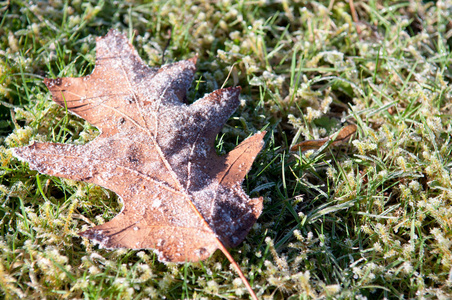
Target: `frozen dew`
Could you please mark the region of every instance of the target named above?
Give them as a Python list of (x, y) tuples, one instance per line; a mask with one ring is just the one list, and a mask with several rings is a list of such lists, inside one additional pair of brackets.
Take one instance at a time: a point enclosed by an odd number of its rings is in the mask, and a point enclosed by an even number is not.
[(161, 206), (162, 202), (162, 199), (158, 198), (154, 199), (152, 202), (152, 206), (153, 208), (157, 208)]

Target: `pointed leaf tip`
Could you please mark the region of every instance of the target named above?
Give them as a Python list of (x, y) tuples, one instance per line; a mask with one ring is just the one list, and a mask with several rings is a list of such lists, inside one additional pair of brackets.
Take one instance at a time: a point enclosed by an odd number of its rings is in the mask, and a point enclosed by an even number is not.
[(246, 139), (230, 152), (228, 154), (226, 163), (227, 167), (222, 172), (218, 174), (218, 179), (221, 184), (227, 186), (233, 186), (240, 185), (243, 181), (246, 175), (249, 171), (257, 155), (262, 149), (264, 145), (263, 139), (266, 133), (265, 131), (261, 131)]
[(196, 55), (193, 57), (186, 60), (194, 64), (195, 66), (196, 64), (198, 59), (198, 55)]

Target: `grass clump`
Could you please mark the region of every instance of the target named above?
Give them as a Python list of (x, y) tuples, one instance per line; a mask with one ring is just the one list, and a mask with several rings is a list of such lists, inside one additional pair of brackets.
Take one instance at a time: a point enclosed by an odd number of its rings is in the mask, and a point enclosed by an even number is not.
[[(348, 1), (283, 1), (279, 3), (222, 1), (216, 3), (189, 1), (120, 2), (102, 1), (0, 2), (0, 246), (0, 293), (3, 298), (67, 298), (176, 299), (247, 298), (248, 294), (220, 252), (200, 263), (180, 265), (158, 263), (152, 251), (103, 250), (78, 237), (77, 232), (110, 219), (120, 210), (116, 195), (93, 185), (38, 174), (11, 156), (11, 148), (26, 145), (35, 140), (83, 144), (97, 136), (96, 129), (52, 103), (50, 95), (42, 83), (43, 77), (84, 76), (92, 71), (95, 58), (95, 39), (114, 27), (127, 33), (144, 60), (152, 66), (175, 61), (199, 54), (197, 79), (190, 95), (191, 101), (222, 86), (242, 85), (242, 104), (218, 137), (218, 151), (226, 152), (252, 133), (264, 128), (268, 131), (265, 148), (258, 157), (244, 185), (251, 197), (264, 196), (264, 212), (244, 242), (232, 252), (261, 299), (343, 299), (452, 298), (452, 223), (451, 63), (452, 28), (449, 17), (452, 12), (452, 1), (354, 1), (359, 20), (353, 18)], [(358, 124), (357, 137), (344, 148), (328, 148), (324, 151), (290, 152), (289, 147), (302, 140), (323, 138), (339, 130), (345, 122)]]

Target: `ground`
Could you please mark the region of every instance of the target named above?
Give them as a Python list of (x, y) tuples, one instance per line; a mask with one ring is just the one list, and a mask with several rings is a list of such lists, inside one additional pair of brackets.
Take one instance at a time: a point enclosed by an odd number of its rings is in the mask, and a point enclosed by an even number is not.
[[(43, 82), (43, 78), (78, 77), (92, 73), (95, 61), (95, 38), (114, 28), (126, 34), (144, 61), (152, 67), (198, 56), (197, 72), (187, 100), (188, 104), (220, 87), (242, 86), (240, 107), (229, 120), (216, 141), (218, 154), (225, 154), (247, 137), (261, 130), (267, 130), (264, 146), (242, 186), (249, 196), (264, 198), (264, 211), (243, 243), (231, 251), (260, 299), (347, 299), (452, 298), (452, 194), (451, 91), (452, 1), (218, 1), (187, 1), (45, 1), (0, 1), (0, 214), (0, 294), (2, 298), (135, 299), (248, 299), (249, 293), (220, 251), (201, 263), (162, 264), (151, 250), (105, 250), (78, 236), (77, 232), (108, 221), (122, 208), (114, 193), (90, 184), (39, 174), (12, 156), (11, 148), (41, 141), (85, 144), (98, 134), (97, 129), (54, 103)], [(332, 136), (347, 124), (357, 124), (355, 137), (345, 143), (302, 152), (291, 147), (302, 141)]]

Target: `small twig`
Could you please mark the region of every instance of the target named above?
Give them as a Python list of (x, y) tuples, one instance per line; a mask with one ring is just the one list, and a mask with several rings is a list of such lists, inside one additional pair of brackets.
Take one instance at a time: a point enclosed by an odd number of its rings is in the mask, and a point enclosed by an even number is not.
[[(224, 88), (224, 87), (229, 79), (230, 76), (233, 71), (234, 68), (236, 64), (235, 62), (231, 67), (228, 74), (226, 79), (224, 81), (221, 87), (221, 89)], [(234, 81), (234, 87), (236, 84), (235, 79)]]
[(344, 143), (348, 141), (351, 137), (357, 130), (357, 125), (351, 124), (342, 128), (339, 132), (332, 135), (328, 137), (316, 140), (310, 140), (304, 141), (295, 145), (291, 147), (290, 151), (298, 151), (303, 152), (309, 150), (318, 149), (326, 143), (331, 141), (331, 146), (337, 146)]
[(358, 26), (359, 19), (356, 11), (355, 8), (353, 0), (349, 0), (350, 12), (351, 10), (352, 17), (355, 24), (356, 32), (357, 30), (358, 35), (361, 34), (361, 31), (359, 27)]
[(168, 30), (169, 37), (165, 46), (163, 50), (162, 57), (162, 65), (165, 64), (165, 53), (170, 44), (172, 37), (172, 30), (171, 26)]

